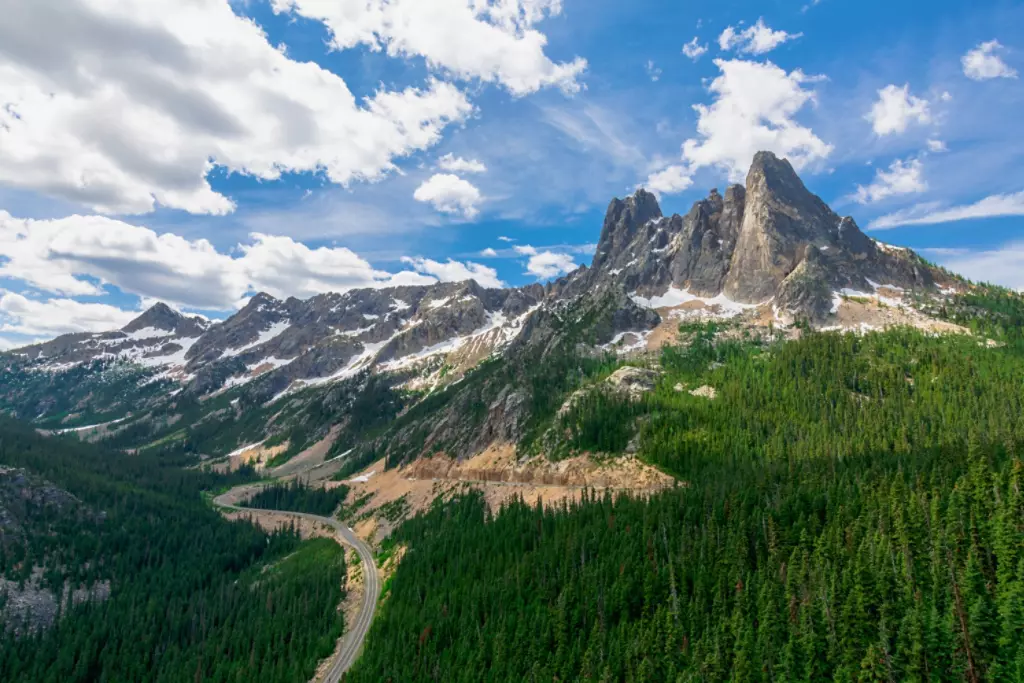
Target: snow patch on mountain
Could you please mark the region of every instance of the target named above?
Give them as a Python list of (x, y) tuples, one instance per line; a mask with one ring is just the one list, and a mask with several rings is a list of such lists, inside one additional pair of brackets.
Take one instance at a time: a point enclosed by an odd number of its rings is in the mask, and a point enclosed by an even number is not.
[(645, 308), (652, 309), (672, 308), (693, 302), (700, 302), (705, 308), (717, 310), (717, 317), (729, 318), (739, 315), (746, 311), (756, 308), (763, 304), (746, 304), (733, 301), (722, 293), (710, 298), (695, 295), (686, 290), (671, 285), (664, 294), (647, 298), (633, 292), (630, 296), (634, 303)]
[(273, 323), (269, 328), (259, 333), (257, 339), (240, 347), (228, 348), (222, 353), (222, 358), (233, 357), (264, 344), (275, 338), (287, 330), (291, 325), (291, 321), (286, 320)]

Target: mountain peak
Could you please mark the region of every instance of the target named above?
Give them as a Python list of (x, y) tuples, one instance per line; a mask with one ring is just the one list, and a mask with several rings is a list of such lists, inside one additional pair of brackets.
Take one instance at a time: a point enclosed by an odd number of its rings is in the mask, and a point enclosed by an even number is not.
[(260, 291), (251, 297), (247, 303), (247, 306), (256, 306), (262, 304), (273, 304), (280, 303), (279, 300), (266, 292)]
[(807, 189), (788, 160), (781, 159), (771, 152), (762, 151), (756, 154), (746, 178), (744, 215), (724, 290), (728, 297), (747, 303), (759, 303), (773, 296), (781, 283), (803, 259), (807, 243), (822, 246), (835, 245), (835, 228), (840, 219), (824, 202)]
[(173, 309), (163, 302), (158, 302), (144, 312), (120, 330), (124, 333), (129, 334), (145, 329), (154, 329), (172, 333), (180, 337), (188, 337), (192, 338), (200, 336), (210, 324), (199, 316), (187, 316)]
[(593, 267), (598, 267), (616, 255), (627, 244), (631, 242), (639, 229), (650, 221), (662, 218), (662, 213), (655, 195), (640, 187), (634, 194), (624, 199), (615, 198), (609, 203), (593, 263)]
[(588, 286), (601, 281), (611, 281), (647, 296), (662, 294), (667, 287), (677, 287), (697, 296), (725, 296), (739, 303), (758, 305), (774, 299), (778, 304), (815, 320), (827, 317), (831, 308), (831, 291), (848, 288), (864, 291), (874, 282), (886, 282), (902, 287), (928, 286), (931, 279), (926, 268), (916, 268), (913, 262), (901, 262), (879, 251), (851, 218), (842, 219), (806, 187), (789, 161), (766, 151), (755, 154), (744, 185), (730, 185), (723, 194), (714, 188), (705, 199), (698, 200), (687, 215), (663, 218), (655, 197), (644, 189), (625, 199), (613, 199), (609, 206), (591, 272), (587, 276)]
[(152, 328), (172, 332), (176, 331), (179, 324), (186, 317), (162, 302), (158, 302), (149, 308), (121, 329), (124, 333), (130, 333), (147, 328)]
[(756, 154), (748, 173), (746, 181), (746, 189), (748, 193), (753, 189), (761, 187), (770, 192), (796, 202), (803, 202), (810, 198), (817, 199), (806, 187), (791, 164), (787, 159), (778, 157), (771, 152), (761, 151)]
[(631, 208), (638, 223), (642, 224), (649, 220), (663, 217), (662, 212), (656, 196), (652, 193), (643, 188), (638, 188), (633, 195), (629, 197), (625, 200), (627, 205)]

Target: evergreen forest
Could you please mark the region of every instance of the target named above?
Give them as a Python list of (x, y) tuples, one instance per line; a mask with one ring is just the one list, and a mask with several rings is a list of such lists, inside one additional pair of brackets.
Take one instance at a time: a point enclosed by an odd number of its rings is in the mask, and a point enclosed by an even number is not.
[(241, 506), (251, 508), (292, 511), (330, 517), (347, 496), (348, 490), (344, 485), (329, 488), (313, 487), (296, 479), (286, 483), (276, 483), (266, 486), (242, 503)]
[[(476, 494), (441, 503), (401, 526), (387, 542), (407, 548), (351, 681), (1015, 681), (1024, 680), (1024, 358), (1015, 341), (1019, 321), (988, 333), (1004, 342), (995, 348), (968, 336), (934, 337), (909, 329), (863, 335), (807, 332), (799, 340), (777, 344), (711, 323), (686, 328), (686, 343), (664, 350), (657, 389), (638, 402), (598, 391), (555, 421), (578, 451), (615, 452), (638, 430), (638, 455), (679, 478), (675, 487), (646, 497), (592, 493), (556, 507), (515, 503), (492, 512)], [(714, 400), (684, 390), (705, 385), (717, 388)]]
[(20, 540), (9, 525), (3, 528), (3, 577), (24, 584), (32, 567), (45, 567), (45, 585), (59, 592), (64, 584), (76, 588), (109, 581), (110, 599), (88, 602), (67, 610), (52, 628), (15, 636), (10, 629), (0, 637), (0, 681), (40, 683), (156, 681), (175, 682), (305, 681), (311, 677), (319, 660), (331, 652), (344, 624), (337, 607), (343, 596), (344, 557), (341, 547), (329, 540), (301, 541), (293, 529), (269, 535), (245, 521), (227, 522), (203, 499), (202, 492), (240, 483), (252, 474), (217, 475), (183, 467), (178, 457), (153, 454), (126, 455), (67, 438), (43, 438), (28, 428), (7, 420), (0, 423), (0, 465), (18, 468), (73, 494), (82, 503), (57, 513), (29, 510), (27, 534)]

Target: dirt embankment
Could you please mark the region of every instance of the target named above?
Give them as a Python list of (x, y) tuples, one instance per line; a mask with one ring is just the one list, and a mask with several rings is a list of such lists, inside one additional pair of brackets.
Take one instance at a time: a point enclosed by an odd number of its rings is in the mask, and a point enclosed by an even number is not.
[(871, 297), (849, 297), (842, 300), (838, 305), (835, 316), (835, 326), (845, 330), (878, 330), (900, 326), (911, 326), (926, 332), (940, 334), (970, 334), (970, 330), (960, 325), (929, 317), (902, 302), (903, 293), (888, 287), (880, 287), (876, 295)]
[(210, 466), (213, 471), (220, 472), (233, 472), (245, 465), (250, 465), (259, 470), (264, 469), (265, 465), (278, 454), (288, 449), (288, 442), (270, 447), (266, 447), (261, 444), (254, 444), (236, 451), (216, 461)]
[[(362, 537), (371, 541), (383, 538), (403, 519), (426, 508), (438, 497), (448, 497), (467, 490), (480, 491), (491, 508), (495, 510), (511, 499), (520, 498), (529, 504), (559, 504), (563, 501), (578, 499), (585, 489), (630, 491), (645, 493), (673, 486), (675, 479), (629, 456), (599, 460), (585, 454), (554, 463), (540, 456), (520, 461), (512, 444), (498, 444), (461, 463), (445, 455), (422, 458), (402, 468), (386, 470), (382, 459), (345, 483), (350, 489), (346, 504), (359, 507), (351, 512), (352, 528)], [(400, 511), (388, 518), (387, 509)]]
[(285, 463), (268, 471), (272, 477), (284, 477), (307, 472), (324, 463), (326, 455), (336, 439), (339, 429), (338, 427), (332, 427), (325, 438), (324, 438), (299, 453)]
[(405, 468), (409, 478), (476, 483), (503, 483), (525, 485), (582, 488), (645, 490), (656, 489), (671, 485), (673, 479), (631, 456), (597, 459), (585, 454), (553, 462), (539, 455), (520, 462), (515, 447), (509, 444), (498, 444), (461, 463), (442, 455), (420, 459)]
[(272, 532), (282, 528), (294, 526), (303, 539), (318, 537), (336, 538), (335, 532), (327, 525), (277, 512), (254, 509), (247, 509), (238, 511), (223, 511), (223, 515), (229, 520), (244, 519), (251, 521), (267, 531)]

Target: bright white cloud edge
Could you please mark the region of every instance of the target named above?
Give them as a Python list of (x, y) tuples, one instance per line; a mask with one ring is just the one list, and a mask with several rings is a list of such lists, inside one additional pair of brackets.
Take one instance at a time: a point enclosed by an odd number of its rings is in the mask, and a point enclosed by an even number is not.
[(885, 136), (906, 131), (911, 124), (927, 124), (932, 120), (929, 101), (911, 94), (909, 84), (898, 86), (891, 84), (877, 91), (878, 98), (864, 118), (871, 123), (874, 133), (879, 136)]
[(479, 213), (478, 206), (482, 200), (482, 196), (478, 188), (468, 181), (451, 173), (437, 173), (424, 181), (415, 190), (413, 196), (415, 200), (431, 204), (438, 212), (449, 214), (458, 215), (468, 219), (474, 219)]
[(332, 47), (345, 49), (361, 45), (384, 50), (393, 57), (422, 57), (437, 71), (460, 78), (498, 83), (518, 97), (548, 86), (555, 86), (570, 94), (581, 88), (578, 79), (587, 66), (586, 60), (578, 57), (569, 62), (556, 63), (544, 54), (548, 38), (534, 27), (539, 21), (561, 12), (561, 0), (508, 0), (467, 2), (463, 0), (368, 0), (364, 2), (324, 2), (320, 0), (271, 0), (275, 12), (287, 12), (324, 23), (330, 31)]
[(771, 51), (785, 42), (802, 37), (803, 33), (790, 34), (782, 30), (773, 30), (765, 24), (763, 18), (759, 18), (755, 24), (743, 30), (739, 30), (732, 26), (728, 26), (718, 37), (719, 48), (724, 51), (735, 50), (742, 54), (762, 55)]
[[(65, 3), (27, 2), (17, 21), (0, 27), (0, 41), (11, 47), (0, 56), (0, 87), (7, 105), (0, 110), (1, 183), (66, 199), (106, 214), (141, 214), (153, 211), (157, 204), (199, 214), (226, 214), (235, 208), (232, 200), (213, 189), (206, 177), (213, 167), (274, 181), (286, 172), (313, 172), (336, 184), (379, 179), (394, 168), (394, 160), (437, 143), (445, 126), (465, 119), (474, 109), (457, 86), (431, 77), (422, 87), (394, 91), (382, 90), (359, 102), (341, 77), (310, 62), (297, 62), (269, 43), (260, 26), (235, 14), (227, 1), (143, 0), (114, 4), (89, 0), (69, 0)], [(6, 30), (47, 35), (47, 51), (19, 48), (27, 43), (5, 37)]]
[(484, 173), (487, 169), (485, 164), (475, 159), (468, 159), (461, 157), (455, 157), (451, 152), (438, 158), (438, 167), (442, 170), (454, 173)]
[(692, 40), (684, 44), (682, 48), (682, 53), (688, 58), (696, 62), (703, 55), (708, 52), (708, 46), (699, 44), (699, 38), (695, 36)]
[(979, 81), (1000, 78), (1017, 78), (1017, 71), (1006, 64), (998, 53), (1005, 50), (998, 40), (990, 40), (982, 43), (966, 53), (961, 59), (963, 73), (970, 79)]
[(195, 309), (230, 311), (242, 305), (249, 294), (262, 290), (282, 299), (289, 296), (304, 298), (327, 292), (473, 279), (487, 287), (503, 286), (494, 269), (471, 262), (448, 261), (444, 263), (421, 258), (404, 259), (409, 269), (393, 272), (378, 269), (352, 251), (342, 247), (310, 247), (289, 237), (255, 233), (228, 253), (216, 250), (207, 240), (189, 240), (171, 233), (158, 234), (151, 229), (100, 216), (75, 216), (51, 220), (20, 219), (0, 210), (0, 252), (7, 258), (0, 266), (0, 276), (21, 282), (25, 293), (4, 292), (6, 304), (0, 312), (0, 331), (28, 335), (54, 334), (120, 327), (137, 314), (105, 303), (82, 303), (71, 298), (79, 296), (107, 296), (107, 284), (147, 302), (164, 301), (175, 306)]
[(923, 176), (923, 164), (919, 159), (897, 160), (893, 161), (887, 169), (877, 169), (873, 182), (866, 186), (858, 186), (853, 196), (854, 201), (863, 204), (881, 201), (893, 196), (920, 193), (928, 190), (928, 185)]
[(941, 208), (932, 203), (916, 206), (879, 217), (869, 224), (869, 229), (878, 230), (907, 226), (940, 224), (970, 219), (978, 219), (1015, 216), (1024, 216), (1024, 191), (1015, 193), (991, 195), (971, 204)]
[(833, 146), (820, 139), (813, 131), (796, 120), (797, 114), (807, 105), (815, 102), (816, 92), (808, 86), (822, 80), (821, 76), (809, 76), (798, 70), (788, 72), (769, 61), (760, 62), (738, 59), (730, 60), (717, 59), (713, 62), (721, 72), (707, 87), (713, 98), (711, 105), (695, 104), (698, 137), (687, 139), (682, 146), (681, 164), (670, 165), (651, 174), (644, 184), (652, 190), (667, 194), (687, 189), (694, 173), (703, 168), (715, 168), (723, 171), (731, 182), (742, 182), (757, 151), (766, 150), (788, 159), (797, 171), (823, 161), (833, 151)]

